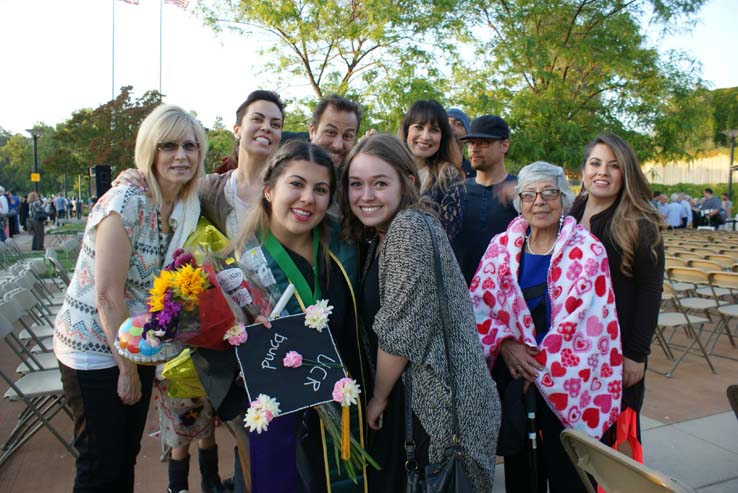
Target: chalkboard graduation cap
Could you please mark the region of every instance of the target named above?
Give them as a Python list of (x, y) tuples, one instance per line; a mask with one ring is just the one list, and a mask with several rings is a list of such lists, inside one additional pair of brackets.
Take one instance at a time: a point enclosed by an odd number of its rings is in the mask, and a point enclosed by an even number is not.
[[(305, 326), (305, 314), (289, 315), (271, 320), (271, 329), (259, 324), (247, 326), (248, 340), (235, 348), (250, 403), (261, 394), (265, 394), (277, 400), (280, 406), (280, 416), (328, 402), (333, 400), (332, 394), (335, 383), (346, 376), (343, 365), (334, 341), (328, 328), (319, 331)], [(303, 365), (297, 368), (284, 367), (283, 360), (288, 351), (297, 351), (303, 358)], [(282, 308), (276, 309), (273, 313), (279, 313)]]

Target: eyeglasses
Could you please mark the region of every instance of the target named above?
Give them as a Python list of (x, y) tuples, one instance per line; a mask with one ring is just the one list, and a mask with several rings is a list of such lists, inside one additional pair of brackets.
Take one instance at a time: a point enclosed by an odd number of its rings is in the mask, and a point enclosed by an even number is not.
[(533, 191), (524, 191), (519, 193), (520, 200), (527, 203), (535, 201), (538, 194), (546, 201), (551, 201), (555, 200), (559, 198), (561, 194), (560, 190), (556, 189), (545, 189), (539, 192)]
[(191, 141), (186, 141), (181, 144), (174, 142), (161, 142), (157, 144), (157, 149), (158, 149), (164, 152), (176, 152), (181, 146), (185, 152), (189, 153), (197, 151), (200, 147), (200, 143)]

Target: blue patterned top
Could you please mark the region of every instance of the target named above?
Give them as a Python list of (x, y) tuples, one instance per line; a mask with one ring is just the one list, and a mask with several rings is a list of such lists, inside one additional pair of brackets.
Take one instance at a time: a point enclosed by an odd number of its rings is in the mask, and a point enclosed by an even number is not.
[(461, 230), (463, 219), (463, 214), (464, 192), (463, 179), (460, 172), (452, 166), (445, 166), (446, 181), (449, 185), (447, 190), (443, 190), (437, 180), (422, 195), (430, 199), (432, 208), (436, 213), (450, 241), (453, 242)]

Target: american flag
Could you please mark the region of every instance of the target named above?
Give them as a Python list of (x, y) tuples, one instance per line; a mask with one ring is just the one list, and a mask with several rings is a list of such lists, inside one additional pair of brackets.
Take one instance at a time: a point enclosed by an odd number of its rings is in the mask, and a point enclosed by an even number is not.
[(183, 9), (186, 9), (188, 5), (189, 1), (187, 0), (164, 0), (164, 3), (174, 5)]
[(135, 5), (139, 5), (140, 0), (119, 0), (124, 2)]

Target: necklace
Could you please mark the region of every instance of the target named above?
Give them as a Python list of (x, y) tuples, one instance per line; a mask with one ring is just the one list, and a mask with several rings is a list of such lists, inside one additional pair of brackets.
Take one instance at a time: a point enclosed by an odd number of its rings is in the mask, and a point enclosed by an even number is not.
[(544, 256), (552, 254), (553, 251), (555, 247), (556, 242), (554, 239), (554, 241), (549, 249), (545, 252), (540, 254), (533, 251), (530, 246), (529, 238), (529, 234), (525, 236), (525, 242), (528, 253), (535, 255), (542, 255)]

